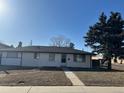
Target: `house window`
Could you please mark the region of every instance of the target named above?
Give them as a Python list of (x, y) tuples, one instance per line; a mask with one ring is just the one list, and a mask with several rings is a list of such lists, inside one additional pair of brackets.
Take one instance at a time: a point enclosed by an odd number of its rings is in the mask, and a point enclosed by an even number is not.
[(85, 59), (85, 55), (74, 55), (74, 62), (85, 62), (86, 58)]
[(54, 53), (50, 53), (49, 56), (49, 61), (55, 61), (55, 54)]
[(40, 57), (40, 53), (34, 53), (34, 59), (39, 59)]
[(0, 59), (2, 56), (2, 52), (0, 52)]
[(7, 58), (18, 58), (18, 52), (7, 52)]
[(61, 61), (62, 63), (66, 63), (66, 54), (62, 54), (61, 57)]

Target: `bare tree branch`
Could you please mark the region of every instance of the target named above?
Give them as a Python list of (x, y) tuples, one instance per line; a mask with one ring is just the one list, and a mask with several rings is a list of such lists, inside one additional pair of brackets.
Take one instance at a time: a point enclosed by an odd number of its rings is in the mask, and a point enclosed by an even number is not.
[(69, 39), (64, 36), (60, 35), (61, 36), (57, 36), (53, 37), (50, 39), (51, 43), (50, 45), (52, 46), (63, 47), (69, 47), (71, 42), (70, 39)]

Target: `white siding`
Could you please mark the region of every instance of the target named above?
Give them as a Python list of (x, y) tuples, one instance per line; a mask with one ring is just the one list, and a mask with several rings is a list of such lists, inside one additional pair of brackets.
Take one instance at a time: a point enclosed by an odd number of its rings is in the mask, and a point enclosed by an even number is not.
[(42, 66), (58, 66), (56, 67), (60, 66), (60, 59), (59, 61), (60, 57), (59, 59), (59, 54), (55, 54), (55, 61), (49, 61), (49, 53), (41, 53), (40, 56), (40, 61), (39, 65)]
[(34, 59), (34, 53), (22, 53), (22, 66), (38, 66), (38, 59)]
[(2, 58), (1, 63), (3, 65), (13, 65), (20, 66), (20, 59), (18, 58)]
[[(29, 53), (23, 52), (22, 54), (22, 58), (21, 60), (21, 55), (20, 51), (18, 54), (18, 58), (7, 58), (6, 55), (7, 57), (7, 52), (3, 52), (2, 55), (1, 64), (4, 65), (14, 65), (21, 66), (19, 65), (24, 66), (30, 66), (34, 67), (32, 66), (36, 67), (49, 66), (54, 66), (58, 67), (63, 66), (63, 63), (61, 63), (61, 54), (55, 54), (55, 61), (49, 61), (49, 53), (40, 53), (40, 57), (38, 59), (34, 59), (34, 53)], [(90, 59), (90, 55), (86, 55), (86, 62), (74, 62), (73, 58), (73, 54), (67, 54), (66, 62), (64, 66), (71, 67), (77, 67), (90, 68), (90, 62), (91, 64)]]
[(90, 68), (90, 55), (86, 55), (86, 59), (85, 62), (74, 62), (73, 59), (73, 54), (68, 54), (67, 57), (67, 59), (70, 58), (70, 61), (67, 61), (67, 67), (77, 67)]
[(13, 65), (20, 66), (21, 60), (21, 56), (20, 58), (21, 53), (19, 51), (18, 53), (18, 57), (16, 58), (7, 58), (7, 52), (3, 52), (2, 55), (1, 61), (1, 65)]
[(38, 59), (34, 59), (34, 53), (23, 53), (22, 58), (22, 66), (60, 66), (60, 62), (59, 58), (60, 60), (59, 54), (55, 54), (55, 61), (53, 62), (49, 61), (49, 53), (40, 53), (40, 58)]

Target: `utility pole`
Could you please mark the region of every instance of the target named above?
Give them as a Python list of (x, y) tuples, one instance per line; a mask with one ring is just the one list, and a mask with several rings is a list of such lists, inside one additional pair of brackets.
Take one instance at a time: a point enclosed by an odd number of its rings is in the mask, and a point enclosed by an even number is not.
[(32, 39), (30, 42), (30, 46), (32, 46)]

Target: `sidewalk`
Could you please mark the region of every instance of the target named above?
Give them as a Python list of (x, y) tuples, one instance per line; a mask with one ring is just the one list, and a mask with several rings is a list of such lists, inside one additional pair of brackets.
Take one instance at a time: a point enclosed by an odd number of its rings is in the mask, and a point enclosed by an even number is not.
[(28, 86), (22, 87), (17, 86), (19, 87), (13, 87), (1, 86), (0, 89), (0, 93), (124, 93), (124, 87), (93, 87), (77, 86), (30, 86), (26, 87)]
[(74, 86), (85, 86), (85, 85), (74, 73), (67, 68), (63, 68), (63, 70), (67, 78), (69, 78), (73, 85)]

